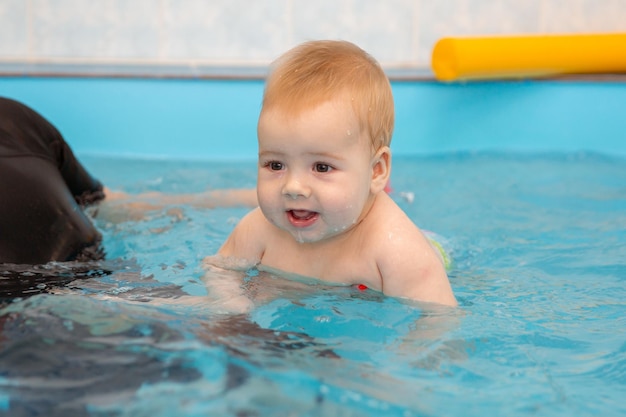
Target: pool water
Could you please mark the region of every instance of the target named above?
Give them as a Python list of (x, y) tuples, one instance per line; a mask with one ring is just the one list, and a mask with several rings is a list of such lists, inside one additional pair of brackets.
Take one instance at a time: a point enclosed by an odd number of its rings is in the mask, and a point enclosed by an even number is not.
[[(626, 159), (591, 153), (447, 153), (435, 155), (396, 158), (392, 175), (392, 195), (419, 226), (437, 233), (455, 261), (448, 275), (461, 306), (453, 309), (400, 301), (371, 291), (290, 281), (265, 272), (249, 271), (242, 284), (258, 306), (248, 314), (223, 314), (218, 300), (208, 299), (200, 260), (216, 251), (247, 208), (199, 209), (184, 206), (162, 208), (134, 221), (111, 222), (97, 215), (95, 221), (103, 235), (108, 260), (93, 264), (51, 264), (44, 267), (18, 267), (19, 289), (3, 285), (0, 312), (0, 412), (16, 416), (207, 416), (472, 416), (495, 415), (522, 416), (617, 416), (626, 414), (626, 199)], [(110, 187), (130, 192), (159, 191), (169, 193), (199, 192), (209, 188), (253, 187), (256, 175), (254, 161), (162, 161), (84, 157), (84, 164)]]

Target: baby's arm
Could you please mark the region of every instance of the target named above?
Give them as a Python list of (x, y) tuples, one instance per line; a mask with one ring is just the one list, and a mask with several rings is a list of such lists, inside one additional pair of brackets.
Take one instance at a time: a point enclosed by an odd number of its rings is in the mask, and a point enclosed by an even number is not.
[(241, 271), (246, 271), (259, 263), (264, 250), (263, 241), (263, 227), (266, 222), (259, 208), (257, 208), (245, 216), (237, 225), (220, 249), (216, 255), (205, 257), (204, 265), (207, 272), (204, 279), (210, 298), (225, 311), (232, 313), (244, 313), (253, 308), (254, 304), (246, 295), (242, 287), (242, 276)]
[(217, 256), (210, 256), (204, 259), (204, 268), (206, 272), (203, 278), (208, 294), (207, 299), (214, 310), (226, 313), (235, 313), (239, 314), (246, 313), (254, 308), (254, 304), (252, 300), (248, 298), (243, 288), (243, 273), (228, 267), (227, 260)]
[(386, 241), (382, 242), (378, 263), (382, 277), (383, 291), (386, 295), (442, 304), (453, 306), (457, 304), (442, 261), (426, 238), (417, 227), (412, 224), (402, 225), (396, 223), (388, 233)]

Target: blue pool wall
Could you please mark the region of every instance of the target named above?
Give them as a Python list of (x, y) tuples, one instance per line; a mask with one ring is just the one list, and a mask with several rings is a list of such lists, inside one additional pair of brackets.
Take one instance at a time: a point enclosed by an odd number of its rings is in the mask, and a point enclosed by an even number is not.
[[(254, 159), (256, 155), (256, 125), (263, 89), (262, 79), (202, 79), (9, 76), (0, 78), (0, 95), (20, 100), (40, 112), (57, 126), (78, 155), (104, 155), (180, 159)], [(626, 156), (626, 81), (545, 80), (505, 81), (442, 84), (432, 80), (393, 80), (392, 84), (396, 108), (396, 125), (392, 145), (394, 156), (405, 155), (484, 151), (560, 152), (587, 151)]]

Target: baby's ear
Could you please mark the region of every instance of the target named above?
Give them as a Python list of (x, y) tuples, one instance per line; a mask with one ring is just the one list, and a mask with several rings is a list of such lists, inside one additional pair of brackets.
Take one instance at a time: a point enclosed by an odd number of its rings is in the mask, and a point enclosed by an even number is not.
[(383, 145), (376, 153), (372, 161), (372, 171), (371, 192), (374, 194), (378, 193), (384, 190), (389, 181), (391, 169), (391, 152), (389, 147)]

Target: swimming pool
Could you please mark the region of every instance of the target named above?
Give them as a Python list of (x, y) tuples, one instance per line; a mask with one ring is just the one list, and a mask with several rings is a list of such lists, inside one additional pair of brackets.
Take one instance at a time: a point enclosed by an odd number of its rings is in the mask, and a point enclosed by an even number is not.
[[(252, 415), (361, 415), (420, 416), (505, 414), (515, 416), (624, 415), (626, 386), (625, 280), (626, 276), (626, 171), (622, 121), (612, 106), (625, 92), (621, 85), (526, 83), (441, 86), (395, 84), (398, 110), (397, 150), (392, 177), (393, 196), (417, 224), (443, 236), (455, 262), (449, 276), (461, 308), (431, 310), (366, 291), (291, 282), (251, 270), (243, 285), (259, 304), (251, 314), (230, 316), (218, 313), (219, 301), (207, 302), (200, 259), (215, 252), (246, 208), (203, 210), (183, 206), (156, 210), (141, 220), (116, 223), (95, 219), (105, 238), (108, 260), (97, 265), (57, 265), (22, 271), (23, 278), (40, 285), (22, 287), (21, 297), (6, 296), (0, 314), (0, 409), (15, 415)], [(254, 122), (233, 124), (239, 135), (232, 142), (211, 139), (228, 135), (222, 130), (201, 125), (222, 119), (218, 114), (204, 116), (184, 91), (196, 82), (175, 80), (165, 105), (169, 112), (185, 97), (186, 109), (166, 117), (156, 112), (152, 80), (132, 95), (121, 87), (129, 80), (111, 80), (128, 100), (98, 102), (91, 108), (110, 112), (90, 120), (74, 101), (81, 89), (67, 80), (26, 80), (38, 86), (33, 90), (9, 82), (22, 95), (41, 104), (47, 117), (60, 116), (63, 131), (91, 171), (111, 187), (132, 191), (195, 192), (210, 188), (254, 186)], [(233, 101), (220, 108), (243, 118), (258, 111), (258, 103), (246, 96), (260, 87), (254, 80), (238, 86), (244, 90), (231, 89), (231, 81), (216, 89)], [(195, 159), (179, 150), (167, 159), (158, 159), (170, 149), (189, 146), (177, 136), (198, 128)], [(123, 143), (135, 135), (145, 148), (150, 144), (150, 158), (138, 158), (139, 145), (130, 144), (126, 156), (119, 156)], [(88, 129), (92, 121), (99, 127), (94, 140), (75, 144), (70, 137)], [(160, 124), (197, 118), (204, 122), (163, 133)], [(145, 99), (150, 112), (137, 112), (137, 122), (130, 124), (129, 107)], [(35, 278), (49, 275), (59, 280), (52, 295)], [(52, 109), (62, 90), (70, 108)], [(451, 116), (445, 120), (426, 120), (443, 109)], [(55, 94), (37, 99), (42, 83)], [(428, 117), (407, 106), (418, 101)], [(551, 102), (531, 104), (531, 97), (548, 97)], [(586, 121), (572, 109), (588, 109)], [(182, 294), (198, 301), (176, 302)], [(242, 156), (233, 153), (246, 142)], [(554, 109), (556, 95), (564, 107)], [(139, 122), (154, 126), (145, 132)], [(91, 93), (97, 87), (83, 84)], [(503, 105), (517, 96), (509, 108)]]

